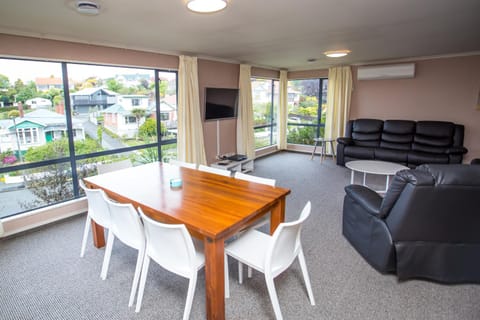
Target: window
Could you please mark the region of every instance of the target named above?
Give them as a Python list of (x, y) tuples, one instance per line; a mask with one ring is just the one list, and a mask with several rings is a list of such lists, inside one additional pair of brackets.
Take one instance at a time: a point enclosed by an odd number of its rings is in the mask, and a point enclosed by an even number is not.
[[(77, 180), (83, 177), (96, 174), (96, 163), (110, 162), (128, 158), (136, 165), (176, 156), (176, 104), (177, 73), (168, 71), (59, 62), (49, 62), (0, 58), (0, 73), (3, 77), (0, 99), (5, 105), (0, 110), (0, 218), (69, 200), (81, 196)], [(13, 117), (8, 115), (11, 110), (22, 112), (17, 103), (36, 98), (49, 99), (51, 107), (33, 108), (24, 104), (24, 116)], [(69, 89), (46, 87), (40, 88), (31, 79), (44, 78), (54, 75)], [(160, 115), (160, 108), (166, 108), (170, 118), (164, 121)], [(118, 81), (116, 76), (128, 76), (129, 82)], [(129, 123), (128, 127), (122, 118), (126, 118)], [(137, 122), (137, 116), (143, 120)]]
[(126, 118), (125, 116), (125, 123), (127, 124), (131, 123), (135, 123), (137, 122), (136, 117), (131, 116), (127, 116)]
[(39, 142), (38, 135), (38, 129), (36, 128), (20, 128), (18, 129), (17, 130), (17, 134), (21, 144), (35, 144)]
[(252, 93), (253, 111), (254, 125), (255, 147), (257, 149), (269, 146), (276, 144), (277, 136), (277, 118), (279, 102), (279, 80), (251, 78), (252, 88)]
[(324, 131), (326, 110), (328, 79), (307, 79), (303, 80), (292, 80), (288, 81), (288, 112), (287, 135), (287, 142), (293, 144), (299, 144), (312, 145), (315, 137), (324, 137)]

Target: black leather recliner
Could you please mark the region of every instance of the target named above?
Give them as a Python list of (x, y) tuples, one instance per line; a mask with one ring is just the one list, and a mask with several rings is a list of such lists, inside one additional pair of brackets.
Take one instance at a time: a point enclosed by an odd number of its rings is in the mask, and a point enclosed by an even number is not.
[(387, 120), (371, 119), (358, 119), (347, 121), (345, 136), (337, 139), (337, 164), (342, 165), (351, 160), (378, 160), (394, 162), (413, 168), (421, 164), (429, 163), (442, 164), (461, 163), (464, 155), (468, 150), (463, 146), (464, 132), (464, 126), (450, 122), (438, 121)]
[(471, 165), (454, 164), (450, 165), (422, 165), (414, 169), (398, 171), (383, 198), (367, 187), (359, 185), (350, 185), (345, 188), (346, 194), (344, 199), (343, 216), (343, 234), (367, 262), (381, 273), (396, 273), (399, 280), (414, 278), (424, 278), (446, 283), (480, 283), (480, 165)]

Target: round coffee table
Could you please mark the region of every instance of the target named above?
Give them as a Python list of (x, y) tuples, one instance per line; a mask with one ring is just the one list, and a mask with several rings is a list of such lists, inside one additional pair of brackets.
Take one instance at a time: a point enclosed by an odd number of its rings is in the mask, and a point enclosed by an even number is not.
[(359, 172), (363, 173), (363, 185), (366, 186), (366, 174), (385, 175), (386, 177), (386, 183), (385, 190), (377, 191), (378, 192), (383, 193), (387, 191), (389, 184), (390, 180), (389, 179), (391, 175), (395, 175), (396, 172), (401, 170), (408, 169), (408, 167), (401, 165), (397, 163), (382, 161), (372, 160), (356, 160), (354, 161), (350, 161), (345, 164), (347, 168), (351, 169), (351, 179), (350, 183), (353, 184), (354, 182), (354, 176), (355, 172)]

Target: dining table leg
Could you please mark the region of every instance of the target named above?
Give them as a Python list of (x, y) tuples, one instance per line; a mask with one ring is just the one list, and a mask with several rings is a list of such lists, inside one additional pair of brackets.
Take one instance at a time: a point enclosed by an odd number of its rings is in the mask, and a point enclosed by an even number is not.
[(205, 265), (205, 277), (206, 299), (206, 315), (208, 320), (225, 320), (225, 291), (224, 284), (225, 286), (224, 271), (224, 239), (217, 239), (205, 238), (204, 243)]
[(96, 223), (92, 219), (91, 224), (91, 226), (93, 239), (93, 243), (96, 248), (101, 248), (105, 246), (105, 239), (104, 232), (104, 228)]
[(280, 223), (284, 222), (285, 218), (285, 205), (286, 201), (284, 196), (283, 198), (279, 199), (276, 203), (271, 210), (270, 232), (272, 235)]

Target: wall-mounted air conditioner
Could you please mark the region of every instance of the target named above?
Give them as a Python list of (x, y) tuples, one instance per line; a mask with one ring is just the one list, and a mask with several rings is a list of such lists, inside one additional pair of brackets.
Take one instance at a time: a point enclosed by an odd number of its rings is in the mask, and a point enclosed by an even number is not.
[(413, 78), (415, 74), (415, 63), (406, 63), (404, 64), (385, 65), (373, 66), (368, 66), (358, 67), (357, 74), (357, 80), (367, 80), (390, 79), (394, 79)]

